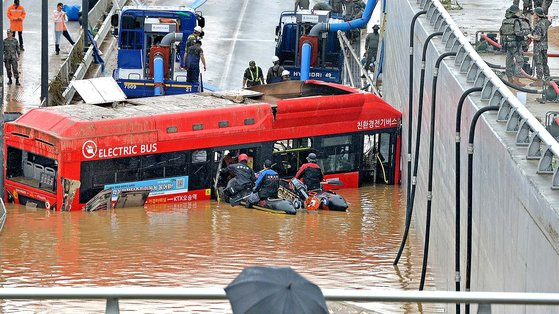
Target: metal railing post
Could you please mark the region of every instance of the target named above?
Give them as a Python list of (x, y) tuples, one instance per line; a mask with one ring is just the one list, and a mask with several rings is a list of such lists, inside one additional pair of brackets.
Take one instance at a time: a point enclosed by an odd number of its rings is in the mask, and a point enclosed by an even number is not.
[[(370, 77), (369, 76), (365, 68), (361, 63), (358, 56), (357, 55), (345, 35), (342, 31), (338, 31), (337, 35), (343, 41), (356, 62), (360, 71), (365, 77), (370, 85), (374, 93), (378, 95), (378, 92), (374, 85), (374, 83)], [(341, 48), (343, 49), (343, 45)]]
[(478, 305), (478, 309), (477, 314), (490, 314), (492, 313), (491, 308), (491, 304), (486, 303), (482, 303)]
[(345, 47), (344, 49), (344, 44), (342, 38), (341, 40), (341, 36), (338, 36), (338, 38), (342, 52), (343, 52), (344, 60), (344, 66), (347, 77), (348, 76), (350, 83), (352, 87), (356, 87), (355, 86), (352, 74), (350, 69), (349, 58), (347, 54)]
[(120, 313), (119, 306), (119, 300), (116, 298), (107, 298), (106, 303), (106, 308), (105, 313), (108, 314), (118, 314)]

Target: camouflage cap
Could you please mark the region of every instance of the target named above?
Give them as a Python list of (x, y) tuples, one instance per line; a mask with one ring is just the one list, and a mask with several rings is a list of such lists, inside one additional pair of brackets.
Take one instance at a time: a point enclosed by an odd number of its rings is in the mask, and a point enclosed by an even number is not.
[(534, 9), (534, 13), (539, 17), (544, 18), (546, 17), (544, 11), (541, 7), (537, 7)]
[(373, 29), (380, 29), (379, 25), (377, 24), (376, 23), (373, 27)]
[(510, 6), (508, 10), (508, 11), (512, 13), (516, 13), (521, 10), (520, 9), (516, 4), (515, 6), (514, 4)]

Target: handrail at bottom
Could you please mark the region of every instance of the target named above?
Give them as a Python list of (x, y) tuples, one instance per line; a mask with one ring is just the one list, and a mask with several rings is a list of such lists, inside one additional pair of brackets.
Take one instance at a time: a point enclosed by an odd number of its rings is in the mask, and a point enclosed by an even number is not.
[[(545, 305), (559, 305), (559, 293), (534, 293), (512, 292), (463, 292), (441, 291), (423, 291), (371, 290), (322, 289), (326, 300), (331, 301), (378, 302), (411, 302), (434, 303), (467, 303)], [(82, 288), (59, 287), (61, 288), (0, 288), (0, 299), (121, 299), (194, 300), (228, 300), (223, 287), (201, 288), (168, 288), (126, 287), (118, 288), (112, 287)]]

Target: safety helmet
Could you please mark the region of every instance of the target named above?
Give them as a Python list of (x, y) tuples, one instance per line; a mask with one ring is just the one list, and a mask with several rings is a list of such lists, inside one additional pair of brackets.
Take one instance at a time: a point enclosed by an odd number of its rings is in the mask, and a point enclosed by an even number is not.
[(194, 29), (194, 33), (195, 32), (201, 33), (202, 32), (202, 28), (200, 26), (196, 26)]
[(284, 76), (289, 76), (290, 74), (291, 73), (287, 70), (283, 70), (281, 75)]
[(248, 155), (244, 154), (241, 154), (238, 156), (238, 160), (239, 162), (244, 161), (248, 161)]
[(540, 7), (536, 7), (534, 10), (534, 12), (537, 16), (541, 18), (545, 18), (545, 14), (543, 9)]
[(309, 154), (306, 159), (308, 160), (306, 161), (312, 162), (316, 161), (317, 156), (316, 155), (315, 153), (309, 153)]
[(276, 56), (273, 56), (272, 58), (272, 62), (278, 62), (279, 60), (280, 59)]
[(269, 159), (266, 159), (264, 163), (264, 166), (267, 168), (271, 168), (272, 164), (272, 160), (271, 162)]

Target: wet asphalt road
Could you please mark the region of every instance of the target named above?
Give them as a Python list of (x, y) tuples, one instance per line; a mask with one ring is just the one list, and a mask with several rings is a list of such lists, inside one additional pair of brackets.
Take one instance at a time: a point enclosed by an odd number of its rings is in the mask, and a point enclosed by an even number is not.
[[(281, 12), (287, 10), (292, 10), (292, 0), (237, 0), (233, 1), (209, 0), (198, 9), (206, 17), (205, 35), (203, 39), (203, 47), (207, 65), (207, 71), (204, 75), (204, 82), (222, 89), (236, 89), (242, 87), (242, 76), (250, 60), (254, 60), (263, 70), (265, 74), (272, 63), (270, 59), (274, 56), (275, 48), (275, 28), (278, 23)], [(146, 3), (161, 5), (178, 5), (176, 0), (151, 0)]]
[[(40, 64), (41, 52), (41, 6), (39, 0), (21, 0), (21, 5), (25, 8), (27, 15), (24, 21), (24, 27), (23, 38), (25, 51), (22, 54), (19, 61), (20, 77), (22, 86), (18, 87), (14, 85), (8, 86), (5, 82), (4, 89), (4, 105), (6, 112), (22, 112), (22, 110), (40, 106), (40, 74), (41, 68)], [(49, 0), (49, 21), (48, 30), (49, 34), (48, 38), (49, 42), (49, 78), (52, 78), (58, 71), (59, 67), (68, 55), (67, 52), (71, 49), (71, 45), (62, 37), (61, 46), (62, 53), (57, 56), (54, 53), (54, 30), (50, 15), (54, 11), (59, 0)], [(5, 31), (9, 26), (9, 21), (6, 16), (6, 11), (13, 1), (9, 0), (3, 0), (3, 7), (4, 21), (3, 25), (4, 29), (2, 36), (5, 39)], [(70, 21), (68, 23), (69, 32), (75, 41), (79, 31), (79, 23)], [(64, 0), (64, 4), (81, 4), (81, 0)]]

